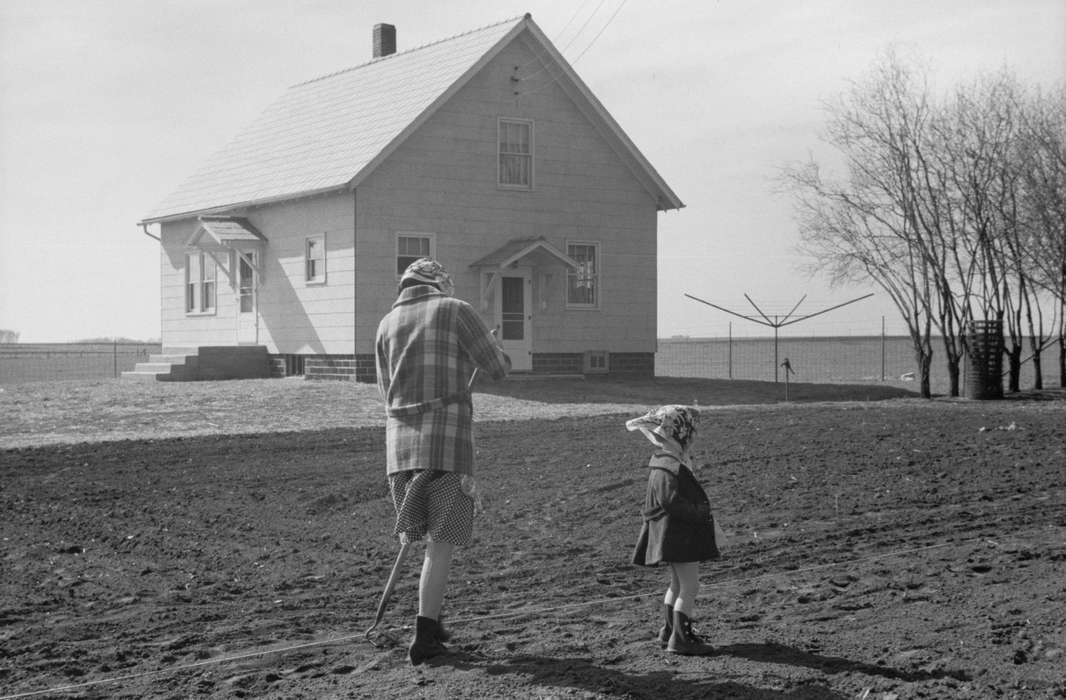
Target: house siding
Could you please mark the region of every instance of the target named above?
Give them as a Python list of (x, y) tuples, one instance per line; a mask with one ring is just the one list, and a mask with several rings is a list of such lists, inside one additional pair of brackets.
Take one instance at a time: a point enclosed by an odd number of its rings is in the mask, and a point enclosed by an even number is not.
[[(349, 192), (298, 199), (276, 204), (250, 208), (234, 214), (247, 218), (266, 238), (261, 265), (263, 272), (259, 289), (258, 344), (264, 345), (273, 354), (352, 354), (354, 346), (354, 248), (352, 196)], [(162, 321), (162, 340), (165, 347), (183, 347), (236, 344), (236, 293), (225, 274), (219, 270), (216, 313), (209, 315), (189, 315), (184, 312), (184, 258), (187, 241), (198, 227), (195, 218), (163, 224)], [(304, 246), (308, 236), (326, 234), (326, 284), (308, 285), (304, 279)]]
[[(538, 57), (523, 41), (511, 43), (405, 141), (359, 186), (357, 214), (359, 279), (357, 352), (370, 352), (377, 323), (395, 297), (395, 235), (401, 231), (435, 232), (438, 258), (453, 273), (457, 296), (472, 301), (491, 325), (493, 308), (481, 308), (480, 275), (468, 265), (511, 239), (542, 237), (564, 252), (568, 241), (595, 241), (601, 245), (600, 307), (593, 310), (565, 308), (565, 269), (560, 263), (537, 271), (533, 280), (533, 353), (580, 353), (590, 349), (624, 353), (654, 353), (656, 342), (656, 203), (646, 188), (561, 88), (548, 86), (548, 70), (533, 79), (529, 94), (515, 96), (511, 77), (513, 66), (530, 65)], [(499, 116), (534, 120), (534, 191), (503, 190), (497, 187), (496, 145)]]

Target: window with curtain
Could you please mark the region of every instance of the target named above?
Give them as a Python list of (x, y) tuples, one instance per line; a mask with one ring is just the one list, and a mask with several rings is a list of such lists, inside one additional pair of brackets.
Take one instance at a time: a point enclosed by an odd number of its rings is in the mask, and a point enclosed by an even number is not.
[(567, 279), (567, 305), (571, 307), (596, 308), (599, 303), (599, 280), (600, 276), (599, 247), (598, 243), (581, 242), (568, 244), (566, 253), (578, 263), (578, 270), (568, 270)]
[(533, 122), (524, 120), (500, 119), (498, 125), (498, 151), (499, 155), (498, 174), (498, 184), (502, 187), (521, 189), (532, 189), (533, 177)]
[(326, 257), (325, 234), (307, 237), (305, 244), (305, 281), (309, 284), (324, 284), (326, 280)]
[(185, 255), (185, 312), (191, 314), (212, 312), (216, 309), (217, 281), (217, 267), (213, 259), (204, 252), (192, 252)]

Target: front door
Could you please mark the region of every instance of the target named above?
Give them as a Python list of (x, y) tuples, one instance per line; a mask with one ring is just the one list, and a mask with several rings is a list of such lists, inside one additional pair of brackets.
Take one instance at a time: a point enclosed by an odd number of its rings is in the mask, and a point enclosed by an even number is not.
[(257, 264), (256, 251), (247, 251), (238, 256), (237, 323), (237, 344), (258, 344), (257, 283), (255, 269), (249, 262)]
[(532, 318), (531, 314), (532, 278), (529, 270), (511, 270), (501, 275), (499, 301), (499, 340), (501, 346), (511, 359), (513, 371), (530, 371), (532, 367)]

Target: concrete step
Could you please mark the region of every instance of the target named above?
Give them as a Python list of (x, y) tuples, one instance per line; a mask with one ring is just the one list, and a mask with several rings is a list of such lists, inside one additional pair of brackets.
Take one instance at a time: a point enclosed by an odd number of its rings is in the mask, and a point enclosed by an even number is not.
[(158, 381), (159, 375), (155, 372), (145, 372), (135, 370), (131, 371), (123, 371), (121, 374), (121, 379), (129, 381), (150, 382)]
[(156, 363), (185, 364), (190, 355), (182, 354), (149, 354), (149, 362)]
[(153, 360), (149, 362), (140, 362), (135, 364), (134, 371), (148, 373), (167, 373), (171, 372), (174, 363)]

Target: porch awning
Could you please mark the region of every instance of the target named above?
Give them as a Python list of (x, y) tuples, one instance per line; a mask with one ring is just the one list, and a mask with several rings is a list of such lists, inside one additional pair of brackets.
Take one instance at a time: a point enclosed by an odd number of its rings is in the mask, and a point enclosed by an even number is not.
[(575, 270), (579, 269), (579, 263), (552, 245), (544, 237), (532, 239), (518, 239), (510, 241), (494, 251), (472, 263), (469, 267), (485, 269), (487, 268), (496, 270), (503, 269), (528, 257), (536, 265), (556, 264), (561, 263), (571, 269)]
[[(513, 240), (474, 262), (469, 266), (487, 274), (481, 286), (481, 307), (484, 311), (489, 305), (489, 300), (498, 285), (500, 275), (505, 269), (522, 261), (528, 260), (535, 267), (561, 264), (571, 270), (578, 271), (581, 265), (542, 237)], [(545, 286), (541, 285), (541, 295)], [(542, 297), (542, 307), (544, 302)]]

